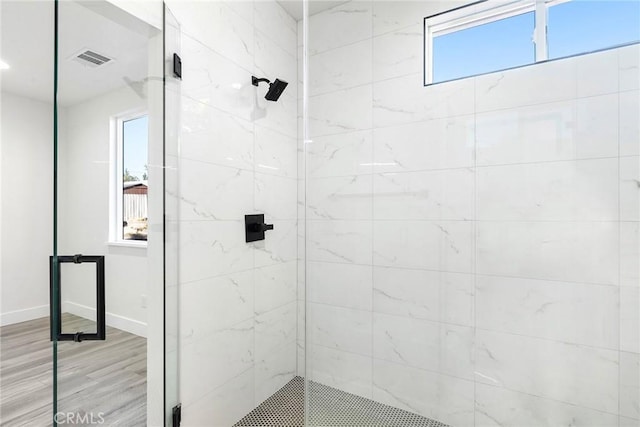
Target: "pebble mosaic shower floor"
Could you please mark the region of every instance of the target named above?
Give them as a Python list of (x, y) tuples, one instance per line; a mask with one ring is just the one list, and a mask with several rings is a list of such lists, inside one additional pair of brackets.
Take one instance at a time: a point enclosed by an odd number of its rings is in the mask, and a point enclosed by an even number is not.
[[(309, 427), (450, 427), (445, 424), (401, 409), (379, 403), (363, 397), (341, 391), (337, 389), (313, 382), (310, 382), (310, 388), (311, 398), (309, 404)], [(239, 421), (232, 427), (304, 427), (304, 381), (302, 377), (297, 376)]]

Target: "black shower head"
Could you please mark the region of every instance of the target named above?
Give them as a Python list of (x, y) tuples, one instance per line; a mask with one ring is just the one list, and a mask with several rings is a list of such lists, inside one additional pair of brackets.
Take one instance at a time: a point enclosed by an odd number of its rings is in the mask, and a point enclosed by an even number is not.
[(277, 79), (276, 78), (274, 82), (270, 83), (268, 79), (264, 78), (259, 79), (252, 75), (252, 84), (257, 87), (259, 83), (263, 81), (269, 83), (270, 87), (266, 95), (265, 94), (265, 99), (272, 101), (277, 101), (287, 86), (288, 82)]
[(270, 83), (270, 87), (266, 95), (265, 94), (265, 99), (272, 101), (277, 101), (287, 86), (288, 82), (277, 79), (272, 83)]

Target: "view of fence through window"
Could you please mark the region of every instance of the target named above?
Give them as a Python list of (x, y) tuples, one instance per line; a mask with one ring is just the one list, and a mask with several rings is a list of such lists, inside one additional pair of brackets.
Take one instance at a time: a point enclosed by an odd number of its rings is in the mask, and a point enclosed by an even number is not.
[(148, 172), (147, 168), (148, 146), (148, 116), (144, 115), (124, 122), (122, 132), (122, 166), (123, 180), (122, 198), (123, 240), (147, 240), (148, 216)]

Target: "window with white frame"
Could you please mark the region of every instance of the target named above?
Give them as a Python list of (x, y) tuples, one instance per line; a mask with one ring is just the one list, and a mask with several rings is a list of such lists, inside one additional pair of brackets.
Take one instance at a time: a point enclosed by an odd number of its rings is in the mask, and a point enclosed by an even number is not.
[(147, 168), (148, 150), (148, 114), (141, 112), (118, 116), (113, 120), (113, 124), (115, 132), (114, 145), (112, 149), (113, 163), (111, 202), (111, 215), (110, 240), (115, 243), (124, 242), (142, 245), (146, 245), (148, 225), (148, 172)]
[(640, 2), (636, 0), (485, 0), (425, 18), (425, 85), (432, 84), (502, 70), (638, 42), (640, 38)]

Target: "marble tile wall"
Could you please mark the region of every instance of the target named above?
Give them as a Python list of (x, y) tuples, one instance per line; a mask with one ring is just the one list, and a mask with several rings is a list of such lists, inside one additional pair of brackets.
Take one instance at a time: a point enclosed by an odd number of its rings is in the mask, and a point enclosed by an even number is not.
[[(181, 107), (180, 151), (178, 157), (180, 190), (179, 199), (180, 270), (179, 279), (180, 320), (180, 389), (184, 426), (230, 426), (293, 377), (296, 373), (297, 281), (297, 146), (297, 29), (295, 20), (274, 1), (180, 1), (167, 2), (181, 26), (181, 50), (183, 78), (179, 88)], [(244, 214), (264, 213), (266, 221), (275, 225), (265, 241), (246, 244), (244, 233)], [(266, 84), (256, 88), (250, 84), (252, 75), (290, 82), (279, 102), (265, 101)]]
[(305, 148), (308, 181), (306, 191), (306, 264), (307, 376), (311, 379), (458, 426), (587, 425), (592, 427), (640, 424), (639, 347), (640, 101), (639, 45), (426, 87), (422, 86), (422, 17), (451, 8), (454, 2), (352, 1), (311, 17), (309, 29), (309, 142)]

